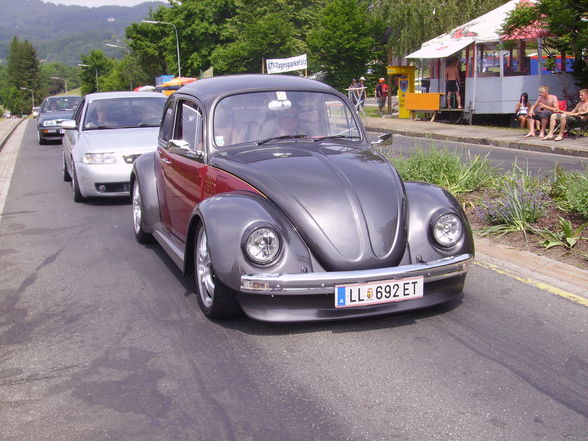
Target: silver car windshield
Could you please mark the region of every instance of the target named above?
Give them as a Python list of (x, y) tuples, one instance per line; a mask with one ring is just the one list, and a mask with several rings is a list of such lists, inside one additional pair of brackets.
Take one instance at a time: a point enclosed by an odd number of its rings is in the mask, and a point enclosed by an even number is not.
[(114, 129), (144, 127), (159, 127), (161, 120), (164, 106), (166, 101), (166, 97), (162, 95), (162, 97), (129, 97), (100, 99), (90, 102), (87, 109), (83, 126), (84, 130)]
[(227, 148), (231, 146), (246, 143), (256, 143), (261, 144), (272, 141), (321, 141), (332, 138), (338, 138), (357, 143), (361, 138), (361, 133), (353, 116), (352, 109), (337, 96), (325, 93), (294, 91), (272, 91), (241, 94), (229, 96), (221, 100), (215, 108), (213, 122), (213, 141), (218, 148)]

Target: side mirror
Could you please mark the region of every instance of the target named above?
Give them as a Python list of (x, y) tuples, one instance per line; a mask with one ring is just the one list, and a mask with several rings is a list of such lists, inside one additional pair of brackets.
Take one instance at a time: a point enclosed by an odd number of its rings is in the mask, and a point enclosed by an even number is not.
[(68, 129), (70, 130), (75, 129), (77, 128), (76, 121), (74, 120), (64, 120), (61, 124), (62, 129)]
[(377, 140), (370, 143), (372, 145), (378, 145), (390, 138), (391, 138), (392, 134), (393, 133), (384, 133), (384, 134), (379, 135)]
[(174, 139), (176, 140), (169, 140), (168, 143), (167, 148), (171, 153), (183, 155), (201, 161), (204, 159), (204, 152), (197, 150), (193, 150), (188, 142), (184, 140)]

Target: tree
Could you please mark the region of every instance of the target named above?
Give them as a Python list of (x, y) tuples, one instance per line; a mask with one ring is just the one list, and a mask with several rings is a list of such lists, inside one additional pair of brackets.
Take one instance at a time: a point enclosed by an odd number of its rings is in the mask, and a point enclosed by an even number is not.
[(82, 95), (99, 91), (103, 91), (108, 89), (102, 87), (100, 77), (108, 74), (112, 68), (114, 63), (112, 60), (106, 57), (103, 51), (99, 50), (94, 50), (90, 52), (90, 54), (81, 56), (82, 64), (87, 65), (82, 67), (81, 79), (82, 81), (81, 91)]
[(22, 42), (15, 36), (12, 40), (10, 45), (4, 81), (0, 93), (4, 106), (14, 113), (26, 114), (30, 113), (32, 105), (32, 99), (38, 100), (40, 86), (39, 67), (40, 63), (37, 57), (36, 51), (32, 44), (26, 40)]
[[(221, 38), (221, 29), (228, 18), (234, 16), (235, 6), (233, 0), (187, 0), (181, 1), (171, 0), (171, 7), (162, 7), (151, 13), (149, 19), (155, 21), (171, 23), (177, 28), (180, 53), (180, 60), (183, 76), (196, 76), (201, 70), (205, 70), (211, 66), (210, 56), (213, 50), (223, 42)], [(152, 78), (164, 74), (170, 74), (178, 71), (175, 30), (169, 25), (159, 24), (135, 23), (127, 28), (126, 35), (129, 40), (129, 45), (137, 55), (147, 77)]]
[[(574, 55), (575, 59), (572, 73), (580, 87), (588, 87), (588, 69), (587, 60), (584, 54), (588, 47), (588, 3), (584, 0), (540, 0), (534, 4), (524, 4), (512, 11), (504, 25), (503, 32), (510, 35), (521, 29), (538, 28), (544, 30), (545, 48), (549, 51), (551, 47), (560, 53)], [(554, 58), (548, 67), (554, 69)]]
[(317, 5), (321, 5), (324, 1), (310, 0), (296, 0), (292, 1), (278, 0), (267, 1), (261, 0), (236, 0), (235, 4), (237, 8), (237, 12), (234, 17), (228, 19), (222, 31), (223, 44), (216, 47), (210, 57), (216, 71), (224, 73), (255, 72), (261, 72), (263, 60), (269, 58), (282, 58), (300, 55), (307, 52), (307, 46), (305, 41), (306, 33), (314, 21)]
[(330, 0), (321, 10), (315, 27), (309, 32), (307, 40), (310, 51), (310, 58), (312, 66), (319, 70), (326, 72), (326, 82), (337, 88), (342, 89), (348, 86), (351, 78), (363, 75), (366, 71), (368, 62), (373, 60), (373, 51), (376, 46), (376, 36), (382, 32), (381, 21), (371, 14), (368, 9), (369, 3), (357, 0)]
[(505, 3), (507, 0), (382, 0), (379, 7), (374, 11), (378, 16), (382, 17), (391, 30), (387, 43), (395, 55), (402, 57), (420, 48), (422, 43), (431, 39), (473, 19)]

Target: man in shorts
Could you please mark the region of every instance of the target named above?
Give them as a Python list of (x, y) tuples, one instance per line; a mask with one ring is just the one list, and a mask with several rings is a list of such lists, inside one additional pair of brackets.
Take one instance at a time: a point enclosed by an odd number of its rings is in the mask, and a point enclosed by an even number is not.
[[(579, 123), (588, 121), (588, 89), (583, 89), (579, 91), (580, 101), (573, 110), (569, 112), (558, 110), (553, 113), (550, 118), (550, 129), (548, 134), (541, 139), (548, 140), (553, 139), (556, 141), (562, 141), (567, 125), (575, 125)], [(560, 121), (559, 134), (555, 139), (554, 137), (554, 133), (557, 121)]]
[(535, 121), (539, 121), (540, 127), (540, 132), (539, 136), (542, 138), (545, 137), (545, 131), (550, 118), (553, 112), (559, 111), (557, 96), (549, 94), (549, 86), (541, 86), (538, 88), (539, 92), (539, 96), (536, 101), (529, 110), (528, 115), (528, 125), (529, 131), (524, 137), (530, 137), (535, 136)]
[(455, 94), (457, 103), (458, 109), (462, 109), (460, 92), (459, 87), (460, 77), (459, 62), (459, 58), (453, 58), (450, 62), (446, 69), (446, 83), (447, 103), (447, 107), (451, 109), (451, 96)]

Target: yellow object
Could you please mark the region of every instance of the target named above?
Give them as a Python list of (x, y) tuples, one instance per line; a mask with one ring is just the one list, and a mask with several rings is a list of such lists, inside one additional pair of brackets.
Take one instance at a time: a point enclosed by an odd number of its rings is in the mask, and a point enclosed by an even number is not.
[(397, 79), (398, 83), (398, 94), (399, 118), (408, 119), (411, 115), (411, 111), (406, 108), (406, 94), (414, 92), (414, 88), (415, 66), (387, 66), (387, 73), (390, 75), (398, 75)]
[(435, 111), (440, 109), (440, 98), (444, 93), (407, 93), (405, 99), (405, 109), (412, 111)]

